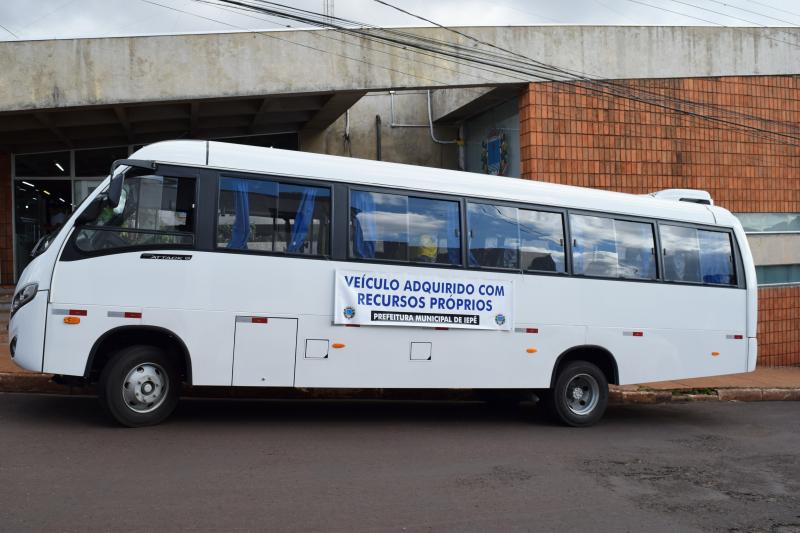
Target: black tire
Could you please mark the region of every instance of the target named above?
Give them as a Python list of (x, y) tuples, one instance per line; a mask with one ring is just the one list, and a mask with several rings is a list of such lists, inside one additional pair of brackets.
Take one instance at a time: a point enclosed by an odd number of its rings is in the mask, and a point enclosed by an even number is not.
[(98, 386), (99, 399), (107, 412), (119, 423), (128, 427), (140, 427), (158, 424), (168, 417), (176, 407), (179, 397), (180, 380), (174, 363), (162, 349), (153, 346), (135, 345), (121, 350), (112, 357), (103, 369)]
[[(554, 386), (546, 396), (545, 405), (551, 418), (560, 423), (574, 427), (586, 427), (596, 424), (602, 417), (606, 409), (608, 401), (608, 382), (603, 372), (594, 364), (584, 361), (574, 361), (569, 363), (559, 372)], [(575, 390), (580, 388), (582, 392)]]

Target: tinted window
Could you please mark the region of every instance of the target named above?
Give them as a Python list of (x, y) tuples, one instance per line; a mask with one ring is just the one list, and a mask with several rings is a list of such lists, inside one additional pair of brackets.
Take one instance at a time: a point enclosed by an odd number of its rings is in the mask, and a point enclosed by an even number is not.
[(729, 285), (737, 283), (734, 273), (730, 235), (722, 232), (698, 230), (698, 237), (700, 252), (700, 264), (701, 278), (704, 283)]
[(459, 225), (459, 206), (457, 202), (410, 197), (408, 206), (409, 210), (409, 241), (410, 261), (415, 262), (447, 264), (461, 264), (461, 251)]
[(663, 252), (665, 278), (669, 281), (676, 281), (715, 284), (736, 284), (733, 268), (733, 259), (729, 233), (694, 229), (696, 228), (661, 225), (660, 230)]
[(520, 209), (518, 213), (519, 223), (521, 264), (524, 270), (533, 271), (565, 272), (564, 236), (562, 215), (558, 213), (532, 211)]
[(263, 251), (310, 255), (327, 255), (329, 251), (330, 205), (330, 191), (326, 188), (287, 184), (265, 180), (222, 177), (220, 181), (219, 207), (217, 229), (217, 247), (241, 250)]
[(575, 274), (602, 277), (636, 279), (655, 279), (656, 273), (652, 224), (617, 220), (611, 218), (580, 215), (571, 215), (570, 219), (573, 242), (573, 268)]
[(357, 258), (376, 259), (438, 264), (460, 264), (459, 206), (457, 202), (422, 198), (393, 194), (353, 191), (351, 195), (351, 226), (350, 255)]
[(477, 204), (469, 203), (468, 208), (469, 254), (469, 265), (493, 268), (512, 269), (519, 269), (519, 227), (516, 208), (486, 204)]
[(114, 208), (106, 207), (102, 210), (97, 219), (87, 224), (77, 232), (75, 241), (78, 248), (85, 252), (130, 247), (161, 245), (192, 245), (193, 236), (195, 205), (195, 180), (190, 178), (177, 178), (157, 176), (126, 177), (118, 206)]
[(618, 255), (618, 273), (620, 277), (639, 279), (656, 279), (656, 265), (653, 226), (648, 223), (644, 223), (616, 220), (614, 221), (616, 242)]
[(408, 197), (401, 195), (354, 191), (351, 195), (351, 206), (352, 236), (350, 246), (350, 252), (352, 256), (360, 258), (408, 261)]

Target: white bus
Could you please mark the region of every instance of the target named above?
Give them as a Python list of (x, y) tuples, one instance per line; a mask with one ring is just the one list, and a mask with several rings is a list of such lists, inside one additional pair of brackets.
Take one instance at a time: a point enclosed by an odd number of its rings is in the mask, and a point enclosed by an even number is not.
[(105, 408), (124, 426), (158, 424), (174, 410), (182, 383), (197, 386), (337, 388), (475, 389), (536, 392), (556, 418), (573, 427), (594, 424), (606, 409), (609, 383), (625, 384), (753, 371), (756, 363), (756, 276), (746, 237), (737, 219), (700, 191), (672, 190), (641, 196), (453, 171), (203, 141), (170, 141), (147, 146), (113, 166), (111, 175), (78, 209), (22, 273), (13, 299), (9, 338), (14, 361), (22, 368), (95, 384)]

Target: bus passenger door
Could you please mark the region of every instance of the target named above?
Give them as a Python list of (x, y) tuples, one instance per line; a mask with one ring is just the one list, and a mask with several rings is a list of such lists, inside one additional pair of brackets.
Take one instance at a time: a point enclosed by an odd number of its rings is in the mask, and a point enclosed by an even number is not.
[(294, 386), (295, 355), (297, 334), (297, 319), (260, 316), (236, 316), (235, 329), (232, 379), (233, 386), (266, 386), (279, 387)]

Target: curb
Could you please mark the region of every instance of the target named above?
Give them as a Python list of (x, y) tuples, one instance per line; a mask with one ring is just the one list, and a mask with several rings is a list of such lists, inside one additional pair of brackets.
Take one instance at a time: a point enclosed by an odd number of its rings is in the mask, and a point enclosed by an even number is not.
[[(429, 391), (401, 389), (306, 389), (284, 388), (277, 389), (210, 387), (185, 387), (181, 396), (204, 398), (262, 398), (285, 399), (315, 398), (360, 399), (453, 400), (469, 400), (482, 399), (472, 390), (433, 390)], [(727, 401), (749, 402), (766, 401), (800, 401), (800, 388), (729, 388), (709, 389), (700, 395), (694, 390), (645, 390), (631, 391), (612, 386), (609, 391), (609, 404), (614, 405), (624, 405)], [(95, 395), (95, 389), (90, 386), (61, 385), (53, 381), (51, 375), (28, 373), (0, 372), (0, 392), (11, 393), (32, 393), (74, 395)]]

